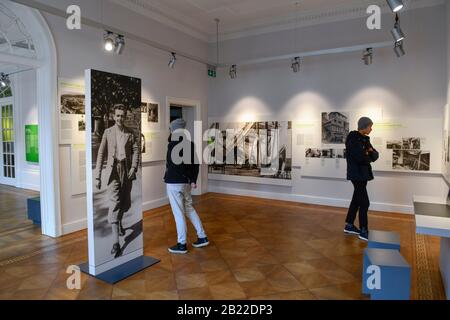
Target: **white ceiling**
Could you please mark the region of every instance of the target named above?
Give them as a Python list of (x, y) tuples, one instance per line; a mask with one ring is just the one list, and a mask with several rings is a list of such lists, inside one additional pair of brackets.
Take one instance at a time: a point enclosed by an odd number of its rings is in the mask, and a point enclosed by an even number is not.
[[(366, 10), (369, 5), (374, 4), (380, 5), (387, 10), (386, 0), (110, 0), (119, 4), (162, 21), (169, 22), (172, 26), (198, 37), (211, 41), (215, 39), (216, 29), (215, 18), (220, 18), (220, 34), (225, 38), (233, 38), (247, 35), (251, 33), (255, 34), (273, 31), (277, 29), (287, 29), (307, 23), (317, 23), (330, 21), (330, 17), (335, 20), (348, 18), (357, 15), (361, 16), (366, 15)], [(403, 0), (406, 7), (434, 5), (445, 0)]]

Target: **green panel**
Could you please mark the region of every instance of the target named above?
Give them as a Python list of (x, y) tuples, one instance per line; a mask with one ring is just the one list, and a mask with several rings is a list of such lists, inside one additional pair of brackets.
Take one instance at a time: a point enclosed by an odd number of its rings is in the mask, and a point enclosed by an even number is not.
[(35, 163), (39, 163), (39, 156), (38, 135), (38, 125), (26, 125), (25, 128), (25, 135), (26, 157), (26, 161)]

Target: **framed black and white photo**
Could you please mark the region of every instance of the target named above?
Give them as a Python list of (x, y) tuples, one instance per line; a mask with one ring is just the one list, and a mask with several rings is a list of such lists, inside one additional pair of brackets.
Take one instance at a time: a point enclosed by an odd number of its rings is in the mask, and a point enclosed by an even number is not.
[(289, 121), (268, 121), (264, 122), (228, 123), (214, 123), (209, 127), (216, 130), (217, 136), (210, 140), (210, 145), (214, 147), (214, 152), (209, 158), (209, 174), (218, 175), (265, 178), (287, 180), (292, 180), (292, 123)]
[(414, 150), (393, 150), (393, 169), (396, 170), (424, 171), (430, 171), (430, 151)]
[(159, 123), (159, 104), (157, 103), (148, 103), (148, 122), (153, 123)]
[(341, 112), (323, 112), (321, 117), (322, 135), (322, 144), (344, 144), (347, 137), (349, 133), (349, 114)]

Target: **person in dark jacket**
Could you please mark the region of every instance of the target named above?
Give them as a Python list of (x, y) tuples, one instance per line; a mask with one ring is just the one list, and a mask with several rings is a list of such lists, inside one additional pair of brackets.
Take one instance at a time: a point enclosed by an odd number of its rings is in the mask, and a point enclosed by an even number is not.
[[(371, 163), (376, 161), (380, 154), (371, 146), (369, 135), (372, 130), (373, 123), (371, 119), (363, 116), (358, 122), (358, 131), (353, 131), (348, 134), (346, 141), (347, 167), (347, 180), (351, 181), (354, 187), (354, 191), (351, 203), (348, 212), (344, 232), (348, 234), (357, 234), (361, 240), (368, 241), (368, 211), (370, 203), (367, 191), (367, 183), (374, 179)], [(360, 230), (353, 224), (359, 210), (359, 216)]]
[[(192, 245), (197, 248), (204, 247), (210, 245), (201, 221), (192, 203), (192, 199), (191, 190), (197, 188), (196, 182), (199, 174), (199, 165), (195, 158), (195, 145), (191, 140), (190, 145), (190, 150), (186, 150), (180, 148), (183, 142), (183, 136), (177, 141), (172, 141), (172, 133), (179, 129), (185, 129), (187, 123), (182, 119), (176, 119), (170, 125), (171, 134), (169, 137), (169, 141), (167, 153), (166, 168), (164, 179), (168, 196), (172, 210), (175, 219), (178, 237), (178, 244), (168, 249), (170, 253), (184, 254), (188, 252), (187, 247), (187, 228), (185, 216), (187, 216), (197, 231), (198, 239)], [(183, 151), (191, 151), (191, 156), (185, 164), (183, 155)], [(179, 147), (182, 151), (178, 151)]]

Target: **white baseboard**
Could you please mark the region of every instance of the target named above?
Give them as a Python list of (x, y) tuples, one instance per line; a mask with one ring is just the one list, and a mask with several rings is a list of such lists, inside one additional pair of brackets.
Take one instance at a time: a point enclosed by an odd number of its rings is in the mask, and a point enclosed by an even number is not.
[(38, 184), (22, 183), (18, 183), (16, 187), (20, 189), (24, 189), (29, 190), (40, 192), (40, 185)]
[(145, 211), (161, 207), (165, 205), (169, 204), (169, 202), (168, 197), (164, 197), (159, 199), (148, 201), (143, 203), (143, 210), (145, 213)]
[(62, 234), (64, 235), (75, 232), (83, 230), (87, 228), (87, 219), (85, 218), (83, 219), (77, 220), (69, 223), (63, 224), (62, 229)]
[[(64, 235), (82, 230), (86, 229), (87, 227), (87, 219), (85, 218), (83, 219), (78, 220), (68, 223), (64, 224), (62, 227), (62, 231), (63, 235)], [(143, 203), (143, 211), (145, 211), (160, 207), (165, 205), (169, 203), (168, 199), (169, 198), (165, 197), (163, 198), (154, 200), (146, 202)]]
[[(268, 192), (240, 189), (220, 187), (213, 186), (209, 186), (209, 192), (237, 195), (254, 197), (268, 199), (297, 202), (311, 204), (338, 207), (348, 207), (350, 203), (350, 200), (344, 199), (331, 198), (305, 195), (291, 194)], [(413, 206), (375, 202), (371, 202), (371, 206), (370, 209), (375, 211), (403, 213), (408, 214), (413, 214)]]

